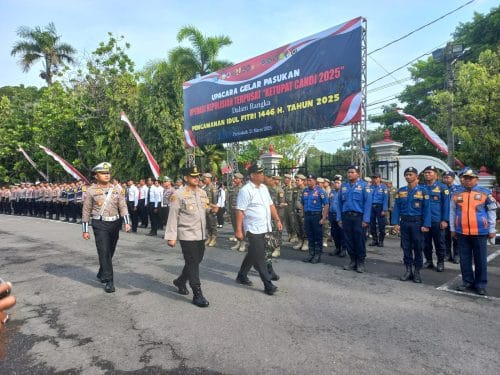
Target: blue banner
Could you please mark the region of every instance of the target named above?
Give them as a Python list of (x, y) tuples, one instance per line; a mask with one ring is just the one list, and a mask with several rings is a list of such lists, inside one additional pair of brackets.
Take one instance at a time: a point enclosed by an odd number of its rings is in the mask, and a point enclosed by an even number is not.
[(362, 18), (360, 17), (230, 67), (184, 83), (184, 131), (187, 146), (192, 147), (209, 144), (228, 143), (289, 133), (296, 133), (354, 123), (361, 121), (361, 62)]

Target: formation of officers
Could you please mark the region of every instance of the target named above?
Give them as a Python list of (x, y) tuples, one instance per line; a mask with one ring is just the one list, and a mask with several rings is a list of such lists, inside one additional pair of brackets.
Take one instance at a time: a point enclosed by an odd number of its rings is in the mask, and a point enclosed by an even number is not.
[[(276, 238), (267, 245), (264, 253), (269, 279), (264, 278), (267, 291), (275, 289), (265, 282), (279, 279), (272, 266), (272, 259), (280, 256), (281, 228), (285, 229), (293, 248), (307, 253), (303, 261), (315, 264), (320, 262), (324, 249), (331, 240), (335, 248), (329, 255), (349, 258), (343, 268), (361, 273), (365, 272), (366, 244), (371, 236), (370, 246), (383, 247), (388, 223), (400, 234), (405, 270), (400, 280), (422, 283), (420, 269), (425, 268), (443, 272), (446, 260), (460, 264), (463, 280), (459, 290), (474, 290), (479, 294), (486, 294), (486, 239), (495, 237), (496, 203), (490, 191), (477, 185), (477, 173), (468, 167), (459, 173), (461, 184), (455, 184), (455, 172), (446, 172), (440, 177), (435, 166), (428, 166), (422, 171), (423, 183), (419, 183), (419, 173), (415, 168), (409, 167), (403, 172), (407, 185), (397, 189), (375, 172), (370, 178), (361, 179), (358, 166), (347, 167), (345, 180), (341, 175), (335, 175), (331, 180), (313, 175), (293, 175), (276, 176), (271, 171), (259, 170), (263, 175), (262, 186), (266, 187), (280, 221), (269, 221), (269, 233)], [(114, 193), (123, 197), (131, 232), (137, 232), (138, 227), (150, 228), (148, 235), (156, 236), (158, 230), (165, 227), (171, 238), (165, 237), (173, 247), (178, 239), (186, 261), (186, 267), (175, 283), (181, 294), (188, 294), (185, 284), (188, 280), (194, 293), (194, 304), (204, 307), (209, 305), (201, 291), (197, 268), (202, 259), (205, 246), (216, 247), (222, 214), (226, 206), (234, 234), (228, 239), (235, 242), (232, 250), (247, 251), (248, 237), (235, 234), (240, 231), (238, 197), (245, 184), (254, 184), (251, 173), (246, 177), (240, 173), (234, 173), (231, 185), (227, 189), (209, 173), (201, 174), (196, 170), (175, 181), (165, 176), (161, 182), (153, 179), (135, 181), (131, 179), (126, 183), (113, 182)], [(80, 217), (88, 219), (82, 212), (82, 207), (90, 188), (80, 183), (51, 184), (45, 182), (33, 185), (27, 183), (0, 189), (1, 212), (7, 214), (28, 215), (75, 222)], [(203, 211), (203, 220), (198, 221), (188, 216), (186, 224), (178, 217), (170, 223), (169, 214), (172, 206), (177, 214), (186, 210), (193, 215), (196, 207)], [(100, 272), (98, 278), (107, 283), (113, 278)], [(249, 284), (245, 274), (237, 282)], [(263, 266), (259, 262), (259, 274)], [(115, 289), (111, 284), (107, 291)]]

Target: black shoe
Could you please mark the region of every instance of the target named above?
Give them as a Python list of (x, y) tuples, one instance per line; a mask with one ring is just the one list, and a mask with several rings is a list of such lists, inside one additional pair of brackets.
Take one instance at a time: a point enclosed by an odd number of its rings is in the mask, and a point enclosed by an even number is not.
[(432, 261), (427, 261), (423, 264), (423, 268), (432, 269), (434, 268), (434, 265)]
[(413, 275), (412, 268), (411, 266), (406, 266), (406, 270), (405, 272), (400, 278), (401, 281), (406, 281), (411, 280), (413, 279)]
[(150, 232), (145, 235), (147, 236), (157, 236), (157, 233), (153, 232)]
[(306, 262), (311, 262), (313, 260), (314, 256), (315, 255), (309, 254), (307, 257), (302, 260), (302, 261), (308, 263)]
[(374, 240), (373, 239), (369, 245), (370, 246), (378, 246), (378, 242)]
[(456, 289), (458, 291), (464, 292), (469, 291), (473, 291), (474, 289), (473, 285), (469, 283), (465, 283), (463, 284), (458, 286)]
[(444, 270), (444, 262), (438, 262), (437, 264), (436, 271), (439, 272), (443, 272)]
[(459, 256), (454, 256), (452, 260), (452, 261), (454, 264), (458, 264), (460, 263), (460, 259)]
[(239, 285), (240, 284), (248, 286), (252, 286), (253, 284), (253, 283), (248, 277), (244, 276), (238, 275), (236, 279), (236, 281)]
[(421, 277), (420, 275), (420, 271), (419, 269), (415, 269), (414, 272), (413, 277), (413, 281), (416, 283), (422, 283)]
[(312, 264), (316, 264), (320, 262), (321, 258), (321, 254), (316, 254), (318, 255), (315, 255), (311, 261)]
[(364, 261), (360, 261), (360, 263), (359, 261), (356, 268), (356, 272), (360, 273), (364, 273), (365, 271), (365, 265)]
[(342, 249), (339, 254), (339, 257), (346, 257), (347, 253), (346, 249)]
[(476, 292), (477, 292), (478, 295), (484, 296), (488, 293), (486, 293), (486, 289), (484, 288), (477, 288)]
[(209, 302), (207, 301), (203, 295), (200, 287), (193, 287), (193, 299), (192, 303), (197, 306), (200, 307), (207, 307), (209, 306)]
[(271, 284), (270, 286), (266, 287), (265, 286), (264, 292), (269, 295), (273, 295), (278, 289), (275, 285)]
[(99, 282), (104, 283), (106, 283), (106, 281), (103, 281), (101, 276), (102, 275), (98, 273), (96, 276), (96, 278), (97, 278)]
[(178, 293), (182, 295), (188, 295), (189, 293), (189, 292), (187, 288), (185, 283), (183, 283), (177, 279), (174, 279), (173, 281), (174, 287), (175, 285), (178, 289)]
[(351, 259), (350, 263), (344, 265), (343, 268), (345, 270), (355, 270), (356, 268), (356, 261)]
[(114, 281), (108, 281), (105, 286), (104, 289), (106, 293), (111, 293), (115, 292), (115, 288), (113, 282)]
[(381, 240), (379, 241), (377, 246), (380, 247), (384, 247), (384, 242), (385, 241)]
[(271, 280), (274, 281), (278, 281), (280, 279), (279, 275), (276, 274), (272, 266), (273, 265), (268, 265), (268, 271), (271, 277)]

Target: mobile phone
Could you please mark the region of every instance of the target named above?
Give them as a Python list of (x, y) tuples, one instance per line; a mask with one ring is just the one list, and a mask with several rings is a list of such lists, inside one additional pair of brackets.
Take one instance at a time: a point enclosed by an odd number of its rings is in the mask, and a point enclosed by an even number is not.
[[(10, 291), (10, 287), (9, 289), (5, 291), (0, 293), (0, 299), (4, 298), (10, 295), (11, 289)], [(1, 277), (0, 280), (0, 284), (4, 283), (5, 282)]]

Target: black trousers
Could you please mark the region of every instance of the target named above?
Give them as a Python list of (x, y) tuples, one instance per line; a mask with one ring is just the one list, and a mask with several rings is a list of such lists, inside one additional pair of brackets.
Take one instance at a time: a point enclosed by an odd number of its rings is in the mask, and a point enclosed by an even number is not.
[(252, 266), (253, 266), (258, 273), (259, 273), (260, 277), (263, 282), (265, 287), (269, 287), (271, 284), (271, 277), (267, 268), (265, 256), (265, 241), (264, 234), (253, 234), (247, 231), (246, 236), (249, 242), (248, 251), (243, 261), (238, 275), (246, 278)]
[(217, 212), (217, 224), (220, 225), (224, 225), (224, 221), (225, 207), (219, 207), (219, 210)]
[(181, 274), (178, 279), (182, 283), (189, 281), (191, 288), (201, 287), (201, 282), (199, 276), (199, 265), (203, 259), (205, 248), (205, 240), (193, 241), (185, 241), (181, 240), (180, 243), (185, 262), (185, 264)]
[(137, 230), (139, 218), (139, 214), (138, 207), (134, 210), (134, 201), (127, 201), (127, 206), (131, 221), (131, 227), (132, 232), (136, 232)]
[(166, 227), (167, 222), (169, 213), (169, 207), (167, 206), (163, 206), (165, 207), (160, 207), (160, 226), (162, 227)]
[(154, 203), (150, 203), (147, 208), (148, 210), (149, 217), (151, 224), (151, 233), (157, 233), (157, 232), (159, 225), (159, 205), (155, 210)]
[(440, 222), (432, 222), (431, 225), (430, 230), (424, 234), (424, 253), (426, 261), (432, 262), (433, 258), (433, 242), (434, 245), (438, 263), (443, 263), (445, 258), (446, 249), (445, 238), (445, 231), (440, 228)]
[(148, 223), (148, 213), (147, 208), (145, 204), (145, 199), (139, 199), (138, 202), (138, 209), (137, 207), (138, 214), (141, 224), (143, 227), (147, 227)]
[(99, 272), (102, 282), (113, 281), (113, 270), (112, 259), (114, 255), (118, 239), (121, 226), (121, 219), (111, 222), (107, 222), (93, 219), (92, 224), (99, 260)]

